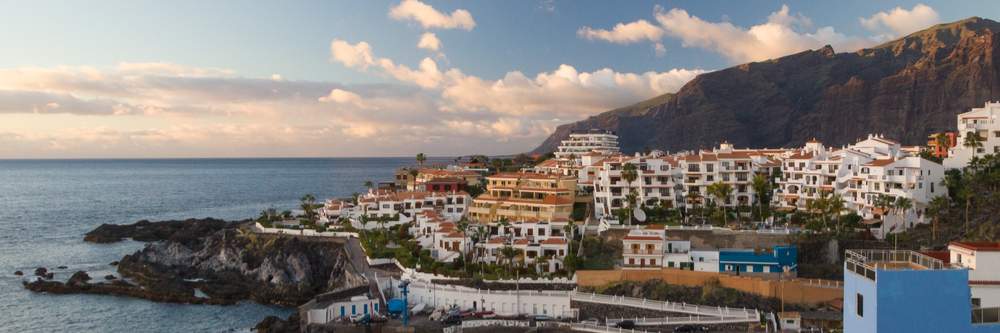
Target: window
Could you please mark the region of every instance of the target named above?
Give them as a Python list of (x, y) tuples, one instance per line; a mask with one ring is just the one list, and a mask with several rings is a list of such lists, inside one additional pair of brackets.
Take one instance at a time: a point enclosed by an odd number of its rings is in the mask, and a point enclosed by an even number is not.
[(972, 304), (973, 308), (980, 308), (981, 306), (981, 299), (979, 298), (972, 298)]
[(864, 299), (862, 294), (858, 293), (856, 295), (856, 306), (857, 314), (859, 317), (863, 317), (864, 313), (863, 299)]

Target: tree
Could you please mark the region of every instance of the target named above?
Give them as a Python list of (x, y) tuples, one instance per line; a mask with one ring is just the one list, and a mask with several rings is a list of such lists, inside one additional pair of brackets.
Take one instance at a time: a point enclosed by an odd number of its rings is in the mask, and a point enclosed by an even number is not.
[(500, 253), (503, 258), (505, 258), (508, 262), (508, 268), (511, 268), (513, 265), (514, 259), (517, 255), (518, 254), (518, 250), (508, 245), (500, 249)]
[(726, 200), (729, 198), (733, 191), (733, 188), (730, 184), (721, 182), (717, 182), (709, 185), (706, 190), (708, 194), (714, 197), (716, 202), (721, 201), (721, 205), (723, 212), (723, 218), (724, 224), (728, 225), (728, 215), (726, 205)]
[(837, 194), (832, 194), (827, 200), (826, 206), (828, 212), (834, 215), (836, 225), (836, 229), (839, 233), (841, 227), (840, 218), (842, 213), (847, 210), (844, 200), (841, 195)]
[(975, 131), (970, 131), (966, 133), (963, 144), (964, 147), (972, 149), (972, 156), (976, 158), (978, 151), (979, 148), (983, 147), (984, 138), (980, 137)]
[(758, 213), (762, 222), (764, 221), (763, 205), (767, 202), (770, 196), (771, 186), (770, 180), (764, 175), (760, 174), (756, 174), (752, 179), (751, 186), (754, 192), (754, 200), (753, 204), (758, 208)]
[(931, 200), (927, 208), (927, 214), (931, 216), (932, 220), (932, 240), (936, 241), (939, 221), (941, 216), (947, 212), (949, 208), (950, 204), (947, 196), (937, 196)]
[(374, 187), (374, 183), (370, 180), (366, 180), (363, 185), (370, 190)]
[[(638, 177), (638, 169), (634, 164), (630, 163), (624, 163), (621, 174), (622, 179), (626, 181), (626, 186), (629, 193), (626, 198), (629, 202), (629, 209), (633, 208), (637, 197), (634, 192), (634, 189), (632, 188), (632, 184)], [(632, 216), (630, 211), (629, 216), (628, 224), (631, 224)]]
[(540, 273), (547, 273), (550, 261), (550, 257), (548, 256), (540, 256), (535, 258), (535, 262), (536, 270)]
[(315, 211), (315, 197), (311, 194), (306, 194), (299, 200), (301, 201), (300, 206), (304, 213), (307, 220), (311, 223), (315, 223), (316, 212)]
[(418, 153), (415, 158), (418, 164), (418, 165), (422, 167), (427, 158), (426, 157), (424, 153)]

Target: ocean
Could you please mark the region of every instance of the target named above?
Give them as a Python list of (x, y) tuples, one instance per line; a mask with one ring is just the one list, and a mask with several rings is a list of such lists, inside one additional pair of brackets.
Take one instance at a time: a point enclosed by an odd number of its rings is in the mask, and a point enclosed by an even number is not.
[[(141, 248), (143, 243), (130, 241), (103, 245), (82, 242), (83, 234), (103, 223), (125, 224), (144, 219), (156, 220), (210, 217), (229, 219), (252, 218), (265, 208), (293, 209), (304, 194), (311, 193), (319, 199), (348, 196), (364, 190), (364, 181), (391, 181), (395, 168), (413, 163), (413, 158), (318, 158), (314, 159), (172, 159), (140, 160), (0, 160), (0, 332), (220, 332), (247, 331), (267, 315), (288, 316), (292, 309), (245, 302), (231, 306), (165, 304), (130, 298), (98, 295), (51, 295), (28, 292), (20, 284), (38, 267), (69, 267), (55, 270), (57, 279), (65, 279), (77, 270), (86, 270), (96, 279), (115, 272), (109, 263)], [(25, 277), (14, 276), (16, 270), (24, 271)]]

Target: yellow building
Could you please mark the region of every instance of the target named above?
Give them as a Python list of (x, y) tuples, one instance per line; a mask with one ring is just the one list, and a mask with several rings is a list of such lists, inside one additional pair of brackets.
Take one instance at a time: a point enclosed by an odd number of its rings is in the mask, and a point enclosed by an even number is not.
[(576, 188), (576, 177), (554, 174), (524, 173), (501, 173), (487, 177), (487, 187), (486, 192), (474, 199), (472, 205), (469, 209), (469, 217), (473, 220), (483, 223), (494, 222), (504, 218), (511, 222), (532, 220), (545, 221), (568, 221), (572, 214)]

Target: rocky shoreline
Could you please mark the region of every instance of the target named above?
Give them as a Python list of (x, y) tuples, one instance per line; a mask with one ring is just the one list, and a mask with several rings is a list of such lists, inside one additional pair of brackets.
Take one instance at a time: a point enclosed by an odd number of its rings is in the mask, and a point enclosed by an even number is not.
[[(44, 278), (50, 272), (41, 272), (40, 277), (23, 283), (27, 290), (57, 294), (99, 294), (140, 298), (158, 302), (227, 305), (249, 300), (264, 304), (295, 307), (306, 302), (318, 294), (345, 286), (366, 283), (362, 274), (353, 266), (348, 248), (342, 240), (326, 238), (311, 238), (253, 233), (249, 230), (246, 222), (234, 222), (208, 218), (158, 222), (142, 221), (127, 225), (102, 225), (85, 235), (85, 242), (110, 243), (127, 239), (148, 242), (143, 249), (125, 256), (114, 264), (121, 278), (111, 276), (100, 282), (92, 282), (87, 272), (79, 271), (65, 283)], [(263, 324), (261, 331), (279, 331), (297, 325), (297, 318), (292, 317), (288, 321), (271, 319)]]

